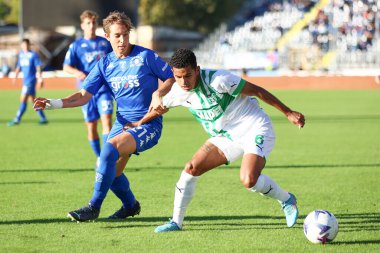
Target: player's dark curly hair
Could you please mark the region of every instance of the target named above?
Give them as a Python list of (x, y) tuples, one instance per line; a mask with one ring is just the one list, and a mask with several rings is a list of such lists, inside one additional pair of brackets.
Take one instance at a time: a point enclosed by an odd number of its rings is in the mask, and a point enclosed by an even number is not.
[(171, 58), (169, 63), (172, 68), (185, 68), (189, 66), (191, 66), (191, 68), (196, 69), (197, 67), (197, 63), (195, 54), (189, 49), (182, 48), (176, 50)]

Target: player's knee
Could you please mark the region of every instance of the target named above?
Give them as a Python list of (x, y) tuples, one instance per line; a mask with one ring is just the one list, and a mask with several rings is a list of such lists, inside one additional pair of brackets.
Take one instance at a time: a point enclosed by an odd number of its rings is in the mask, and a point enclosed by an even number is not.
[(249, 189), (251, 188), (257, 183), (258, 177), (256, 177), (253, 175), (241, 175), (240, 178), (241, 183), (243, 184), (245, 188)]
[(200, 176), (199, 170), (197, 166), (195, 165), (193, 161), (188, 161), (190, 162), (186, 163), (184, 170), (189, 174), (193, 176)]

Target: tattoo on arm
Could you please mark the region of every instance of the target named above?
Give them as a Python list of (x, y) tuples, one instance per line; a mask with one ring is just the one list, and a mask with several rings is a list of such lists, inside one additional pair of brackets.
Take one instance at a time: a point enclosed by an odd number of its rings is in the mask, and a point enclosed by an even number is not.
[(201, 149), (205, 151), (207, 153), (211, 152), (213, 148), (213, 147), (206, 144), (203, 144), (201, 147)]

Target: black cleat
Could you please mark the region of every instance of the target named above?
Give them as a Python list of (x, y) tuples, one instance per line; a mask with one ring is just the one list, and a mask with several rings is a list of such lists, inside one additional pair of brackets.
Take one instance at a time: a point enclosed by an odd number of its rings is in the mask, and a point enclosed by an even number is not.
[(111, 219), (124, 219), (131, 216), (134, 217), (135, 215), (139, 215), (141, 210), (141, 207), (138, 201), (136, 201), (135, 207), (130, 209), (127, 209), (123, 206), (117, 211), (112, 215), (107, 218)]
[(72, 222), (73, 221), (81, 222), (94, 220), (99, 217), (100, 210), (97, 209), (90, 204), (88, 204), (88, 205), (81, 208), (80, 209), (69, 212), (67, 217), (71, 218)]

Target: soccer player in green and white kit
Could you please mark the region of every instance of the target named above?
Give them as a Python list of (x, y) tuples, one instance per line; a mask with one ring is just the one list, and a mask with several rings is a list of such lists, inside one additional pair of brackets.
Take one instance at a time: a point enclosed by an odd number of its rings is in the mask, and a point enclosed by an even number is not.
[(298, 215), (297, 203), (294, 195), (283, 190), (273, 179), (261, 173), (265, 165), (266, 160), (274, 146), (275, 136), (270, 118), (259, 106), (258, 102), (253, 96), (257, 97), (281, 111), (291, 123), (303, 127), (305, 123), (305, 117), (301, 113), (293, 111), (268, 91), (226, 71), (201, 69), (197, 64), (195, 55), (190, 49), (178, 49), (169, 61), (176, 81), (169, 92), (170, 87), (164, 87), (153, 95), (158, 96), (167, 93), (162, 100), (162, 107), (158, 106), (139, 121), (132, 123), (126, 127), (132, 127), (146, 123), (159, 114), (166, 112), (168, 108), (179, 106), (187, 107), (193, 115), (202, 125), (205, 131), (211, 136), (186, 165), (176, 185), (173, 216), (169, 223), (157, 227), (155, 232), (181, 231), (186, 210), (193, 196), (198, 178), (204, 173), (221, 165), (234, 161), (243, 155), (240, 171), (240, 179), (243, 185), (249, 190), (270, 197), (279, 201), (285, 214), (288, 227), (292, 227), (296, 222)]

